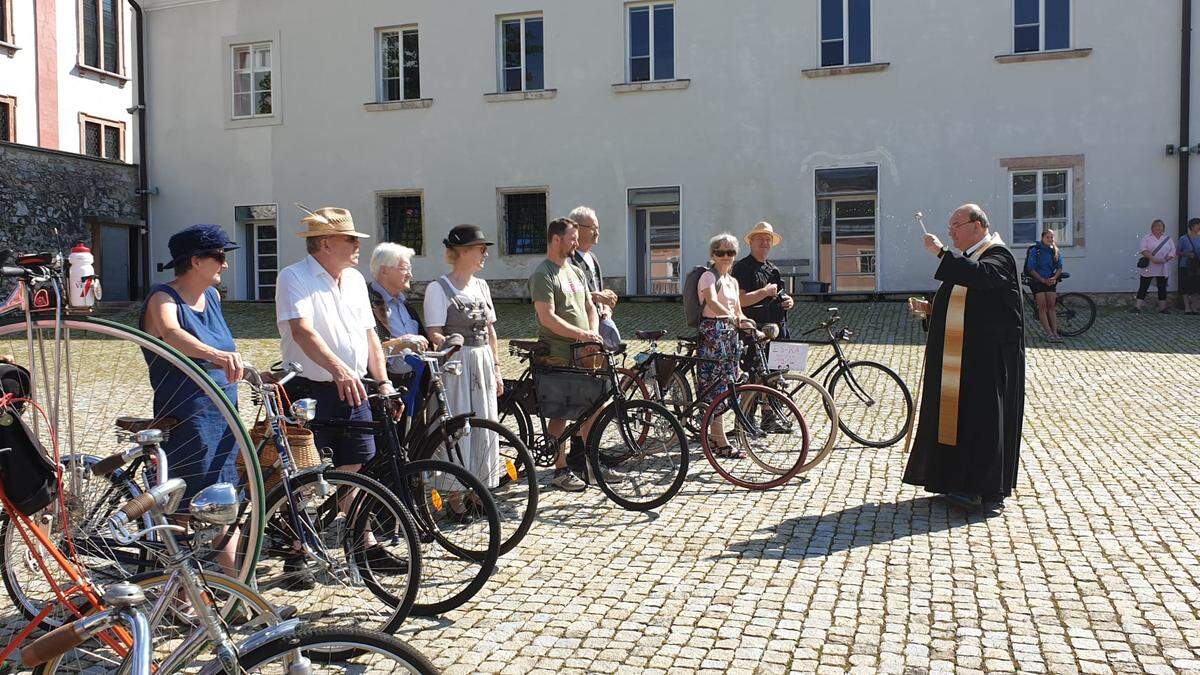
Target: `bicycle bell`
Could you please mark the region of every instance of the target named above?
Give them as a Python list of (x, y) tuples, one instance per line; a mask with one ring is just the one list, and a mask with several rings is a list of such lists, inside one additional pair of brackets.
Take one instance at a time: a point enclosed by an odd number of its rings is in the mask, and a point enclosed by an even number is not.
[(201, 522), (212, 525), (230, 525), (237, 520), (240, 502), (237, 490), (232, 484), (225, 482), (220, 482), (207, 487), (202, 490), (191, 499), (189, 510), (192, 517)]
[(122, 581), (111, 584), (106, 588), (102, 598), (105, 605), (116, 608), (125, 608), (137, 606), (143, 604), (146, 600), (143, 590), (135, 584)]
[(291, 412), (294, 418), (305, 421), (311, 421), (316, 417), (317, 403), (313, 398), (303, 398), (292, 403)]

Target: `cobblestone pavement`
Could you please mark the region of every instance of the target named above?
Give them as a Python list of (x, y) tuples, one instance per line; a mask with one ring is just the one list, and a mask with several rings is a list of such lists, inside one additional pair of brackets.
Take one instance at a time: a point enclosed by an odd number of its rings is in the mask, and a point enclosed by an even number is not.
[[(905, 458), (899, 447), (877, 450), (844, 445), (803, 481), (755, 494), (725, 485), (695, 450), (692, 475), (677, 498), (654, 514), (614, 509), (596, 489), (577, 495), (545, 490), (538, 522), (473, 602), (437, 621), (411, 619), (400, 633), (448, 672), (687, 672), (699, 670), (751, 672), (1200, 672), (1200, 454), (1197, 449), (1197, 375), (1200, 371), (1200, 318), (1104, 312), (1090, 333), (1060, 345), (1045, 342), (1031, 325), (1025, 434), (1018, 492), (1002, 514), (989, 518), (948, 508), (900, 481)], [(856, 304), (841, 309), (860, 339), (849, 347), (852, 356), (891, 364), (915, 388), (923, 336), (898, 304)], [(276, 348), (268, 307), (232, 311), (234, 330), (252, 362), (266, 364)], [(682, 333), (677, 305), (629, 303), (619, 307), (618, 319), (629, 335), (634, 328), (668, 327)], [(530, 305), (502, 305), (501, 324), (505, 338), (532, 335)], [(824, 311), (820, 305), (803, 304), (795, 324), (811, 325)], [(506, 375), (515, 377), (517, 364), (505, 360)]]

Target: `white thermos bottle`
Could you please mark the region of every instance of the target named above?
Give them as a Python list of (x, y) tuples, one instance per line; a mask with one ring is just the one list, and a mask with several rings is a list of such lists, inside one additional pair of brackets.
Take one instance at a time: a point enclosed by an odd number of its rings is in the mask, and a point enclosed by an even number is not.
[(99, 278), (95, 275), (94, 264), (94, 258), (89, 248), (80, 241), (71, 251), (69, 258), (68, 300), (69, 306), (76, 308), (90, 308), (94, 306), (96, 299), (99, 294)]

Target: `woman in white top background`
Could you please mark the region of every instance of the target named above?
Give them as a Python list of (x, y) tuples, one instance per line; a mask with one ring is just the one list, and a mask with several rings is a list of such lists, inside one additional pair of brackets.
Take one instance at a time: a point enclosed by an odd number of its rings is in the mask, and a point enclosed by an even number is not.
[[(706, 393), (703, 401), (707, 403), (728, 389), (728, 383), (736, 377), (740, 360), (741, 345), (737, 328), (753, 328), (756, 324), (744, 315), (739, 299), (739, 284), (730, 273), (738, 252), (738, 240), (728, 232), (713, 236), (709, 243), (709, 264), (711, 269), (702, 275), (697, 286), (702, 310), (699, 327), (700, 339), (699, 357), (715, 361), (701, 363), (698, 368), (699, 390)], [(716, 444), (715, 453), (718, 457), (737, 458), (742, 456), (741, 451), (730, 447), (723, 428), (722, 415), (714, 415), (710, 427), (710, 434)]]
[[(474, 276), (484, 265), (488, 257), (488, 247), (493, 245), (476, 225), (459, 225), (452, 229), (444, 241), (446, 261), (452, 270), (427, 286), (423, 303), (427, 335), (435, 349), (440, 349), (447, 335), (461, 334), (465, 343), (450, 361), (461, 361), (462, 367), (458, 373), (442, 372), (450, 415), (472, 413), (479, 418), (497, 420), (497, 396), (503, 391), (503, 381), (498, 372), (498, 344), (494, 326), (496, 316), (488, 285), (485, 280)], [(489, 488), (498, 486), (500, 477), (499, 439), (494, 432), (472, 428), (459, 447), (464, 449), (463, 460), (467, 469)], [(466, 512), (460, 496), (451, 493), (448, 500), (455, 513)]]

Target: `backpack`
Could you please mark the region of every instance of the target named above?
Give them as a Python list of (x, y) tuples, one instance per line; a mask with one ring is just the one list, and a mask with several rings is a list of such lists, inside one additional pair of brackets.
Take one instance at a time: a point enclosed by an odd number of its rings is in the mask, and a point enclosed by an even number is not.
[[(56, 493), (57, 477), (56, 467), (48, 457), (40, 441), (21, 416), (18, 404), (0, 407), (0, 482), (7, 497), (19, 511), (30, 516), (44, 508), (52, 501)], [(29, 392), (29, 372), (20, 366), (0, 363), (0, 392), (26, 397)]]
[[(698, 287), (701, 276), (706, 272), (711, 271), (711, 268), (704, 266), (695, 266), (689, 272), (685, 279), (683, 289), (683, 305), (685, 317), (688, 327), (698, 327), (702, 317), (703, 305), (699, 297)], [(719, 276), (716, 283), (720, 283)]]

